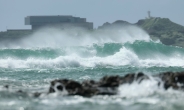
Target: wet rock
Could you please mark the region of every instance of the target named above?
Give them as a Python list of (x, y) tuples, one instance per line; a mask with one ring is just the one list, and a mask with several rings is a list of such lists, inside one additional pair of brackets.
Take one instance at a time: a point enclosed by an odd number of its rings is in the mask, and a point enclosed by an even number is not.
[(117, 87), (121, 84), (122, 78), (123, 77), (117, 76), (107, 76), (103, 77), (101, 80), (100, 78), (99, 87)]
[(4, 88), (9, 89), (9, 85), (4, 85)]
[(143, 80), (148, 79), (150, 78), (146, 75), (142, 73), (137, 73), (139, 74), (128, 74), (122, 77), (117, 75), (118, 76), (106, 76), (101, 79), (100, 78), (99, 86), (102, 87), (118, 87), (119, 85), (128, 83), (130, 84), (134, 82), (135, 81), (137, 81), (139, 83)]
[(139, 74), (131, 73), (133, 74), (128, 74), (124, 76), (121, 84), (128, 83), (130, 84), (134, 82), (134, 81), (138, 81), (136, 82), (140, 83), (144, 80), (149, 79), (149, 77), (143, 73), (141, 72), (137, 73)]
[(17, 93), (26, 93), (24, 91), (20, 90), (18, 90)]
[[(105, 76), (98, 81), (90, 80), (86, 80), (82, 82), (78, 82), (73, 80), (67, 79), (59, 79), (51, 81), (50, 86), (48, 93), (42, 93), (38, 92), (32, 93), (32, 95), (30, 96), (36, 97), (40, 97), (41, 94), (45, 95), (57, 92), (63, 95), (78, 95), (82, 96), (89, 97), (96, 95), (116, 95), (118, 92), (118, 87), (121, 85), (126, 84), (130, 84), (134, 82), (138, 83), (139, 85), (142, 81), (146, 80), (157, 79), (159, 80), (154, 80), (158, 82), (158, 86), (161, 86), (163, 83), (163, 88), (166, 90), (170, 88), (172, 88), (176, 90), (180, 90), (184, 91), (184, 72), (166, 72), (151, 76), (147, 76), (147, 75), (141, 72), (140, 72), (136, 74), (134, 73), (126, 74), (125, 76), (121, 76), (115, 75), (117, 76)], [(28, 95), (28, 93), (21, 90), (16, 91), (16, 92), (18, 95), (23, 96)], [(5, 85), (4, 88), (9, 88), (9, 85)]]
[(33, 97), (38, 97), (43, 93), (38, 92), (34, 92), (36, 93), (33, 93)]
[(96, 87), (100, 84), (99, 83), (93, 80), (86, 80), (82, 82), (82, 86), (87, 88)]
[[(96, 95), (114, 95), (118, 93), (118, 87), (121, 85), (126, 84), (130, 84), (134, 82), (138, 83), (139, 85), (143, 80), (160, 79), (158, 80), (154, 80), (158, 82), (158, 86), (161, 86), (162, 83), (165, 90), (172, 88), (176, 90), (180, 90), (184, 91), (184, 72), (166, 72), (151, 76), (150, 77), (145, 74), (141, 72), (140, 72), (136, 74), (135, 73), (127, 74), (124, 76), (117, 76), (119, 75), (113, 76), (105, 76), (98, 81), (90, 80), (86, 80), (82, 82), (78, 82), (73, 80), (67, 79), (59, 79), (51, 81), (50, 86), (48, 93), (43, 92), (43, 93), (38, 92), (32, 93), (32, 95), (30, 96), (37, 97), (38, 97), (43, 94), (44, 95), (45, 93), (45, 95), (53, 93), (58, 92), (63, 95), (78, 95), (82, 96), (89, 97)], [(19, 90), (15, 92), (16, 94), (21, 96), (25, 96), (29, 95), (28, 93), (21, 90)], [(5, 85), (4, 88), (9, 88), (9, 85)]]
[(143, 79), (148, 79), (150, 78), (146, 75), (142, 73), (137, 73), (139, 74), (128, 74), (124, 76), (106, 76), (100, 79), (100, 81), (88, 80), (84, 81), (81, 83), (71, 80), (65, 79), (55, 80), (51, 82), (51, 85), (49, 89), (49, 93), (60, 92), (64, 95), (79, 95), (89, 97), (87, 96), (100, 95), (113, 95), (117, 94), (118, 90), (118, 87), (122, 84), (128, 83), (132, 83), (134, 81), (138, 81), (139, 84)]
[(184, 72), (177, 72), (179, 73), (175, 73), (174, 76), (175, 82), (179, 83), (184, 84)]
[(49, 93), (51, 93), (59, 91), (63, 92), (63, 94), (70, 94), (71, 96), (71, 94), (75, 95), (80, 93), (82, 90), (83, 89), (81, 84), (78, 82), (71, 80), (66, 79), (62, 79), (60, 80), (55, 80), (51, 82), (51, 87), (50, 85)]
[[(71, 80), (65, 79), (55, 80), (51, 82), (51, 87), (50, 85), (49, 93), (60, 92), (64, 95), (79, 95), (88, 97), (96, 95), (114, 95), (118, 93), (118, 87), (123, 84), (130, 84), (134, 82), (135, 80), (137, 83), (141, 83), (144, 80), (149, 80), (149, 77), (143, 73), (140, 72), (140, 73), (135, 74), (135, 73), (124, 75), (126, 76), (117, 76), (119, 75), (113, 76), (105, 76), (98, 81), (90, 80), (86, 80), (81, 83)], [(184, 75), (182, 74), (175, 74), (175, 76), (171, 73), (167, 72), (169, 73), (164, 73), (158, 76), (164, 81), (164, 88), (167, 89), (170, 87), (177, 88), (177, 84), (174, 82), (182, 82), (183, 84)], [(178, 81), (175, 81), (176, 80)]]
[(99, 89), (95, 87), (91, 87), (93, 88), (86, 87), (84, 86), (82, 90), (77, 94), (75, 95), (82, 95), (80, 96), (90, 97), (95, 95), (99, 95), (100, 93)]
[(161, 73), (159, 76), (163, 82), (164, 84), (164, 88), (166, 89), (170, 88), (177, 89), (184, 89), (184, 72), (175, 72), (177, 73), (171, 72), (164, 72), (166, 73)]

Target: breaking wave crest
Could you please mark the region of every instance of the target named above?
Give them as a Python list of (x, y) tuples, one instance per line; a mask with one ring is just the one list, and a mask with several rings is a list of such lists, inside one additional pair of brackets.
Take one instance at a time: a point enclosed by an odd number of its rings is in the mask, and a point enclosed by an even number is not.
[(102, 45), (96, 44), (89, 46), (84, 47), (84, 46), (67, 47), (52, 49), (53, 48), (31, 49), (1, 49), (0, 60), (0, 67), (5, 68), (54, 68), (77, 67), (86, 67), (107, 66), (124, 66), (128, 65), (140, 67), (149, 67), (153, 66), (160, 67), (166, 67), (173, 66), (184, 67), (184, 62), (183, 64), (184, 58), (184, 49), (182, 48), (175, 47), (171, 46), (166, 46), (160, 43), (156, 43), (152, 41), (147, 42), (145, 41), (137, 41), (133, 43), (127, 43), (123, 44), (119, 43), (106, 43)]

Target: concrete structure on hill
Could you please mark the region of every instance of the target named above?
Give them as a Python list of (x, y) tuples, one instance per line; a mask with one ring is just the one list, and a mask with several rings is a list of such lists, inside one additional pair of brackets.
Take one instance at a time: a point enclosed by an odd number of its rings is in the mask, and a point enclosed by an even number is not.
[(148, 19), (155, 18), (151, 16), (151, 11), (146, 12), (148, 13), (148, 17), (145, 18)]
[(151, 18), (151, 13), (152, 12), (148, 11), (148, 18)]
[(77, 27), (88, 29), (91, 30), (93, 29), (93, 23), (89, 22), (86, 22), (86, 18), (75, 17), (71, 16), (63, 16), (57, 15), (59, 16), (27, 16), (25, 19), (25, 23), (26, 25), (30, 25), (32, 26), (32, 30), (36, 30), (44, 27), (56, 27), (66, 29), (64, 28)]
[(28, 29), (7, 29), (7, 32), (30, 32), (32, 30)]

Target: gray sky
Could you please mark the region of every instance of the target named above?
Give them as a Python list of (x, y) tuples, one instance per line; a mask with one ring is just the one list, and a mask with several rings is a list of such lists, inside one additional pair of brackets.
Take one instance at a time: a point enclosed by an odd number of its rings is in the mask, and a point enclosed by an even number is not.
[(0, 0), (0, 31), (4, 31), (7, 29), (19, 29), (30, 28), (30, 26), (28, 26), (24, 25), (24, 19), (26, 16), (35, 15), (72, 15), (74, 16), (87, 18), (87, 21), (92, 22), (94, 23), (94, 27), (99, 27), (97, 26), (101, 25), (106, 22), (111, 22), (111, 23), (117, 20), (123, 20), (127, 21), (131, 23), (135, 23), (140, 19), (144, 19), (147, 15), (147, 11), (150, 10), (152, 16), (157, 17), (168, 18), (174, 22), (178, 23), (179, 24), (184, 25), (184, 0)]

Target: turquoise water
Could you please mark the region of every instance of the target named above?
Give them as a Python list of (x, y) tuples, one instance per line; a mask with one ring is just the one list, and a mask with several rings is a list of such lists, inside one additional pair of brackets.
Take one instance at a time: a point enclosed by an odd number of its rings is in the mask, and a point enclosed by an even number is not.
[[(89, 79), (97, 80), (106, 75), (120, 75), (122, 76), (128, 73), (132, 73), (143, 72), (151, 77), (151, 75), (167, 71), (184, 71), (184, 49), (179, 47), (167, 46), (157, 41), (152, 41), (146, 33), (140, 29), (135, 28), (131, 29), (127, 28), (127, 30), (123, 30), (120, 32), (117, 30), (92, 33), (86, 33), (83, 35), (76, 35), (80, 38), (76, 38), (75, 34), (68, 34), (68, 32), (61, 32), (57, 30), (38, 32), (31, 36), (29, 36), (25, 39), (21, 39), (19, 42), (6, 44), (1, 43), (0, 56), (0, 109), (5, 110), (63, 110), (119, 110), (117, 109), (126, 110), (128, 109), (133, 110), (183, 110), (184, 108), (183, 102), (184, 96), (183, 92), (170, 89), (166, 91), (161, 87), (158, 87), (156, 81), (153, 79), (149, 81), (144, 81), (140, 84), (134, 83), (130, 85), (123, 85), (119, 87), (117, 96), (96, 96), (89, 98), (78, 96), (63, 96), (57, 93), (47, 95), (43, 94), (38, 98), (33, 98), (32, 93), (37, 92), (41, 92), (46, 93), (48, 90), (50, 82), (55, 79), (66, 78), (81, 81)], [(4, 85), (9, 85), (9, 89), (4, 88)], [(24, 93), (16, 92), (20, 90), (24, 91)], [(40, 39), (46, 36), (46, 39)]]

